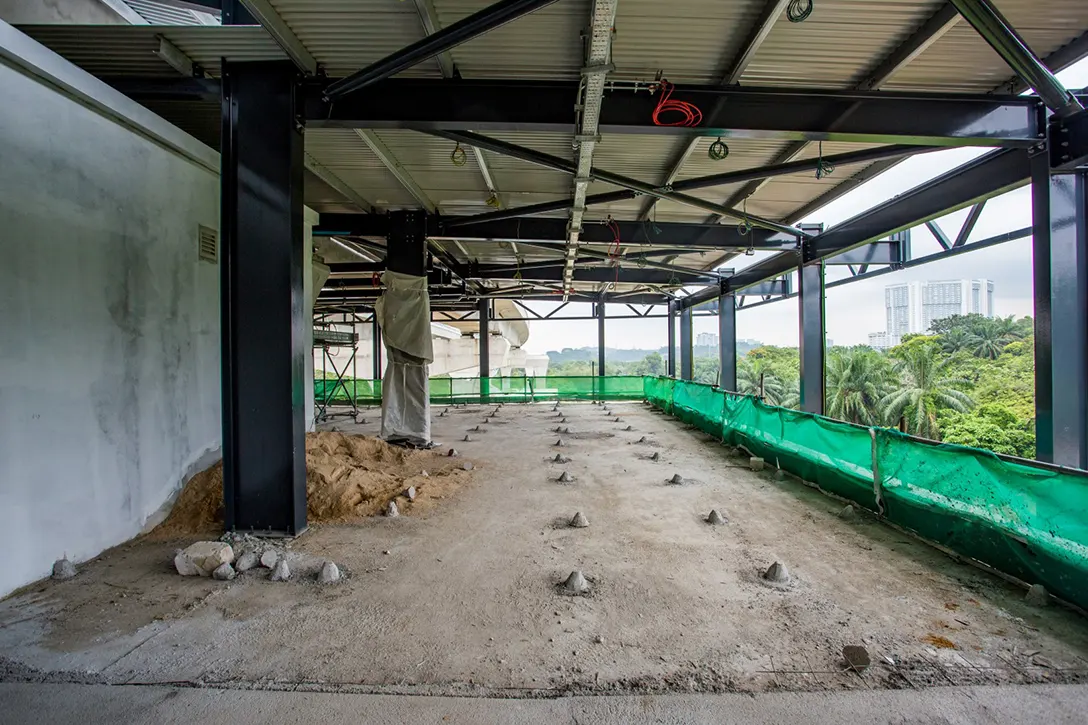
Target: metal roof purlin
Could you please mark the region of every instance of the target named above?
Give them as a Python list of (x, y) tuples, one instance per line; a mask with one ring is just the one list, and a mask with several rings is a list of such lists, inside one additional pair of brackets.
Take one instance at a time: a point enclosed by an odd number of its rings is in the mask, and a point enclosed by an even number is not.
[(304, 153), (304, 167), (316, 176), (316, 177), (339, 193), (362, 210), (366, 212), (374, 212), (374, 205), (365, 199), (336, 175), (313, 158), (309, 153)]
[[(326, 99), (338, 98), (371, 84), (392, 76), (421, 62), (518, 18), (552, 4), (558, 0), (501, 0), (392, 54), (330, 85), (325, 92)], [(259, 0), (243, 0), (248, 3)]]
[(296, 65), (307, 74), (312, 75), (317, 74), (317, 62), (313, 56), (267, 0), (240, 0), (245, 7), (277, 43)]
[[(413, 0), (422, 25), (427, 36), (438, 32), (440, 25), (432, 0)], [(448, 78), (458, 77), (458, 73), (449, 50), (438, 53), (435, 57), (443, 77)]]
[[(739, 83), (740, 78), (754, 57), (756, 52), (770, 33), (777, 20), (783, 13), (790, 0), (767, 0), (763, 10), (753, 26), (749, 35), (739, 53), (729, 59), (729, 64), (723, 73), (722, 86), (734, 85)], [(670, 164), (670, 169), (662, 181), (662, 186), (670, 185), (675, 181), (687, 160), (699, 145), (700, 137), (691, 140), (686, 147)], [(651, 198), (638, 214), (640, 219), (646, 219), (658, 200)], [(719, 100), (717, 104), (723, 104), (724, 100)]]
[(607, 74), (611, 60), (611, 46), (618, 0), (594, 0), (591, 10), (589, 40), (585, 56), (585, 64), (582, 70), (576, 109), (577, 122), (575, 130), (574, 145), (578, 152), (573, 187), (573, 203), (570, 210), (569, 241), (563, 278), (564, 288), (564, 302), (567, 298), (566, 292), (571, 286), (587, 190), (591, 177), (593, 155), (597, 143), (600, 112)]
[(435, 205), (415, 180), (399, 161), (385, 143), (379, 138), (375, 132), (355, 128), (356, 133), (397, 180), (423, 208), (432, 213), (436, 210)]

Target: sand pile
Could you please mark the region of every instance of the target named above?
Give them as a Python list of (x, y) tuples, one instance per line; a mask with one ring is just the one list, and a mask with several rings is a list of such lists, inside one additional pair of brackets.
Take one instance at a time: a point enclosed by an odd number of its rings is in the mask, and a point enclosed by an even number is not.
[[(379, 515), (389, 502), (396, 498), (400, 512), (408, 515), (427, 508), (470, 480), (473, 474), (464, 468), (464, 458), (446, 458), (444, 449), (429, 451), (408, 450), (390, 445), (376, 438), (332, 432), (307, 433), (306, 442), (308, 521), (312, 523), (344, 521), (361, 517)], [(223, 516), (223, 484), (222, 461), (193, 477), (181, 491), (169, 515), (152, 533), (156, 535), (175, 535), (222, 531)], [(410, 500), (402, 494), (410, 487), (415, 487), (415, 499)]]

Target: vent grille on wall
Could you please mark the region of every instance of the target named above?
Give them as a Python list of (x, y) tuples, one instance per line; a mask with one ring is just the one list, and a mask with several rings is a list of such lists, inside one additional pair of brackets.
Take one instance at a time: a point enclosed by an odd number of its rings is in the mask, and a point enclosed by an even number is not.
[(217, 230), (201, 225), (198, 228), (198, 237), (199, 259), (205, 261), (215, 264), (218, 258), (217, 249), (218, 245)]

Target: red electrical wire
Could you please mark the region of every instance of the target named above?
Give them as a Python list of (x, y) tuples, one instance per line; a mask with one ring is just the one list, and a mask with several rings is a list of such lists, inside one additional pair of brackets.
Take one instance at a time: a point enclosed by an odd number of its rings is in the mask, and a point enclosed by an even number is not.
[(380, 286), (381, 280), (380, 272), (373, 272), (371, 278), (372, 286), (376, 288)]
[[(702, 121), (703, 115), (700, 109), (692, 103), (672, 100), (671, 96), (675, 87), (663, 78), (660, 82), (661, 95), (652, 115), (653, 124), (660, 126), (672, 126), (697, 127)], [(682, 115), (681, 120), (671, 121), (662, 121), (660, 117), (664, 113), (678, 113)]]

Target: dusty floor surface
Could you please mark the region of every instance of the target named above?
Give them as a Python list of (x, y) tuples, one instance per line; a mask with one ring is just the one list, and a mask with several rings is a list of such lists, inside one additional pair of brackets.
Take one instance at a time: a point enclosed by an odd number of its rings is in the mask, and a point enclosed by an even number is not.
[[(357, 524), (315, 526), (291, 545), (297, 550), (336, 560), (350, 576), (324, 589), (311, 581), (270, 583), (265, 569), (230, 582), (178, 577), (171, 569), (173, 550), (188, 541), (135, 541), (108, 552), (67, 582), (42, 582), (0, 603), (0, 680), (96, 683), (200, 683), (232, 688), (321, 689), (355, 692), (528, 696), (585, 693), (921, 688), (927, 686), (1088, 681), (1088, 621), (1058, 606), (1036, 608), (1024, 603), (1022, 591), (863, 517), (839, 519), (843, 505), (791, 479), (751, 471), (723, 445), (639, 403), (613, 404), (611, 417), (592, 404), (563, 404), (564, 424), (548, 405), (506, 406), (484, 424), (485, 405), (435, 411), (433, 436), (481, 463), (474, 482), (421, 516), (366, 519)], [(840, 652), (848, 643), (867, 646), (875, 664), (863, 675), (846, 671)], [(573, 569), (583, 570), (594, 588), (588, 597), (562, 596), (555, 587)], [(795, 579), (785, 589), (766, 585), (758, 574), (776, 559), (786, 564)], [(336, 423), (341, 430), (374, 434), (379, 423), (372, 414), (365, 425)], [(712, 507), (724, 513), (729, 523), (712, 527), (702, 520)], [(589, 519), (589, 528), (569, 528), (564, 523), (578, 510)], [(694, 480), (684, 485), (665, 485), (674, 472)], [(570, 485), (555, 482), (562, 470), (575, 477)], [(562, 466), (548, 461), (558, 452), (571, 460)]]

